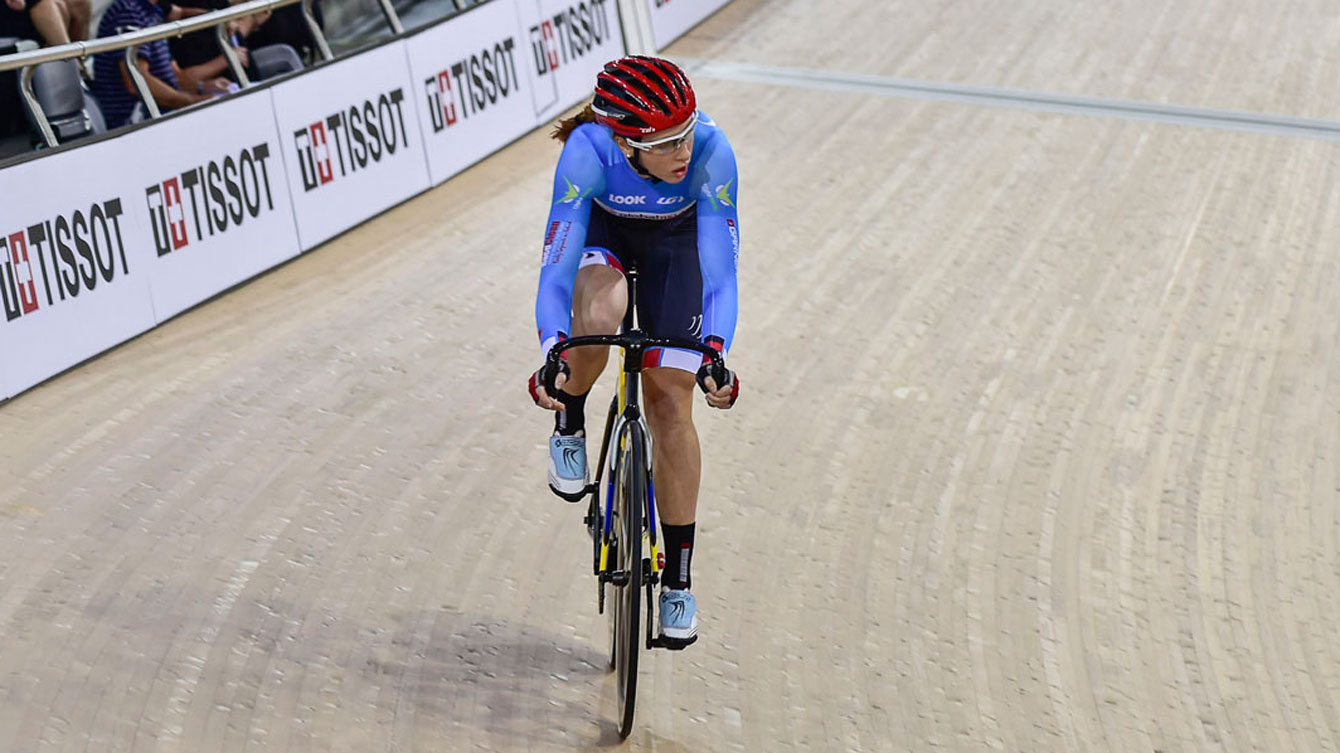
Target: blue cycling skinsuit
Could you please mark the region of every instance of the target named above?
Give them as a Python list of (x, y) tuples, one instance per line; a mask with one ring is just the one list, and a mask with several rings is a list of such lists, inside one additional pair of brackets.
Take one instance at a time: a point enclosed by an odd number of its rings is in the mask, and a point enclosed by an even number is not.
[[(638, 324), (652, 336), (694, 338), (728, 352), (735, 330), (738, 310), (736, 269), (739, 246), (736, 159), (727, 138), (708, 116), (698, 112), (692, 152), (685, 179), (673, 184), (640, 175), (621, 151), (609, 129), (594, 123), (581, 124), (569, 134), (558, 163), (546, 232), (535, 312), (543, 354), (571, 332), (573, 287), (579, 267), (605, 263), (622, 271), (633, 262), (639, 270)], [(649, 354), (646, 367), (662, 366), (696, 371), (703, 358), (692, 351), (669, 350)]]

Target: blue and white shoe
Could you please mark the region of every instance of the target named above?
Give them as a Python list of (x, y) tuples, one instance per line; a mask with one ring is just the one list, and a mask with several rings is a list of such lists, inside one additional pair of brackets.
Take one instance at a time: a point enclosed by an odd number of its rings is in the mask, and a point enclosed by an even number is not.
[(689, 590), (667, 589), (661, 592), (659, 602), (659, 613), (661, 636), (667, 643), (679, 644), (675, 647), (683, 648), (697, 640), (698, 621), (696, 613), (696, 599)]
[(550, 439), (550, 456), (548, 470), (548, 480), (551, 490), (560, 497), (570, 502), (577, 502), (584, 496), (587, 485), (586, 439), (583, 435), (571, 436), (552, 435)]

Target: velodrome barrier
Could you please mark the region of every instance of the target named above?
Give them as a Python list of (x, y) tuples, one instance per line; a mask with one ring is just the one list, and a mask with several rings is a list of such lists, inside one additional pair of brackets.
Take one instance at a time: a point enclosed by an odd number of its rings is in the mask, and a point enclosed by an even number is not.
[[(602, 63), (625, 53), (624, 17), (614, 0), (493, 0), (427, 28), (268, 86), (262, 85), (117, 136), (62, 150), (0, 170), (0, 400), (7, 399), (355, 226), (397, 204), (444, 181), (584, 99)], [(672, 40), (730, 0), (646, 0), (654, 38)]]
[(649, 0), (652, 38), (656, 50), (663, 49), (713, 13), (728, 4), (731, 0)]

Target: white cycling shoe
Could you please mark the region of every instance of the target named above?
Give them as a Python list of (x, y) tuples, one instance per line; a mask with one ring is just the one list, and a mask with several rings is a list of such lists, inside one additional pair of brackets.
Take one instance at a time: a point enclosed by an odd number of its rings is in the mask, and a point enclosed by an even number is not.
[(550, 439), (550, 453), (548, 469), (548, 482), (551, 489), (558, 496), (570, 502), (577, 502), (585, 495), (587, 480), (586, 438), (582, 435), (572, 436), (552, 435)]
[(696, 600), (692, 593), (687, 590), (677, 589), (666, 589), (661, 592), (659, 602), (659, 617), (662, 641), (670, 648), (682, 648), (697, 640), (698, 620), (696, 612)]

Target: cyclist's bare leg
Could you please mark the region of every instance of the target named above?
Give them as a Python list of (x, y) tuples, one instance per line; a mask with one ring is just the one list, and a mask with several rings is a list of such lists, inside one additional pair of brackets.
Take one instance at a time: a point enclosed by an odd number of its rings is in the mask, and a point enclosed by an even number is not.
[(657, 499), (661, 522), (670, 525), (687, 525), (695, 523), (701, 471), (701, 456), (699, 440), (692, 418), (693, 400), (696, 383), (694, 374), (675, 368), (653, 368), (643, 372), (643, 402), (652, 436)]
[[(573, 336), (617, 333), (622, 323), (628, 300), (627, 284), (623, 274), (613, 267), (601, 265), (591, 265), (579, 269), (574, 285), (573, 302)], [(572, 373), (562, 391), (575, 395), (585, 394), (590, 389), (605, 367), (608, 357), (609, 347), (583, 347), (569, 350), (567, 358)]]

